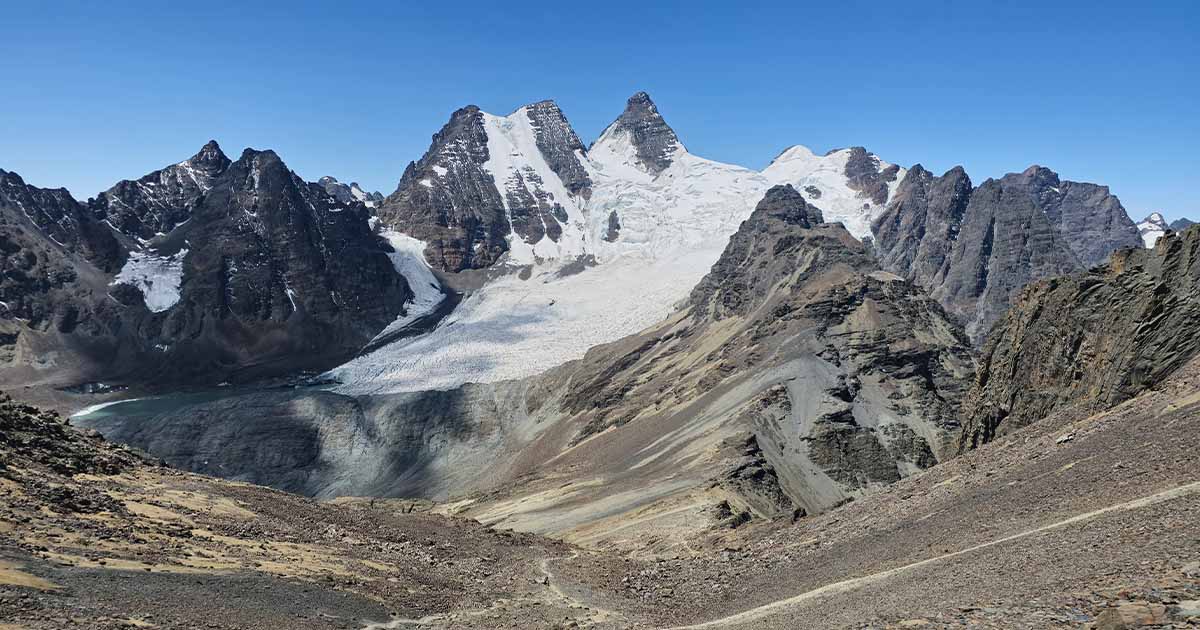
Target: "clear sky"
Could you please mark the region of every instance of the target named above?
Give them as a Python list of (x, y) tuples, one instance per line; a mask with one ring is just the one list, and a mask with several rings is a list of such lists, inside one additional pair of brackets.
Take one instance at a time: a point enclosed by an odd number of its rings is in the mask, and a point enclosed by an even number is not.
[(1036, 163), (1052, 167), (1065, 178), (1109, 184), (1136, 220), (1151, 210), (1200, 220), (1200, 2), (780, 2), (457, 2), (59, 3), (0, 1), (0, 166), (42, 187), (66, 186), (80, 198), (190, 156), (212, 137), (235, 159), (243, 147), (274, 148), (297, 173), (312, 181), (327, 173), (389, 194), (409, 161), (419, 158), (453, 109), (471, 103), (498, 114), (546, 97), (558, 101), (586, 143), (595, 138), (635, 90), (646, 89), (693, 154), (760, 169), (785, 147), (799, 142), (819, 151), (861, 144), (892, 163), (924, 165), (937, 173), (962, 163), (976, 183)]

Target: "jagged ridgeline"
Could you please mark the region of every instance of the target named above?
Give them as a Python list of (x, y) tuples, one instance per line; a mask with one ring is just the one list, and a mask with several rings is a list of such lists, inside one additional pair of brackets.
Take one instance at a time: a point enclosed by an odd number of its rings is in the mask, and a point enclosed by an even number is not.
[(1141, 245), (1138, 230), (1108, 187), (1060, 180), (1052, 170), (1037, 166), (974, 186), (961, 166), (937, 177), (917, 165), (905, 176), (886, 212), (873, 223), (876, 247), (883, 267), (923, 287), (965, 326), (974, 343), (981, 344), (993, 324), (1004, 314), (1018, 292), (1031, 281), (1081, 271), (1104, 262), (1115, 249)]
[[(368, 227), (369, 209), (356, 199), (337, 199), (320, 185), (302, 181), (274, 152), (247, 150), (235, 161), (227, 158), (213, 141), (191, 158), (132, 181), (122, 181), (83, 205), (64, 191), (30, 187), (14, 174), (1, 172), (0, 203), (7, 272), (0, 284), (7, 317), (3, 320), (7, 372), (14, 381), (47, 378), (68, 382), (105, 378), (147, 379), (160, 383), (200, 376), (214, 381), (247, 370), (261, 376), (327, 365), (357, 350), (399, 314), (413, 293), (387, 256), (392, 249)], [(54, 357), (74, 357), (56, 364)]]

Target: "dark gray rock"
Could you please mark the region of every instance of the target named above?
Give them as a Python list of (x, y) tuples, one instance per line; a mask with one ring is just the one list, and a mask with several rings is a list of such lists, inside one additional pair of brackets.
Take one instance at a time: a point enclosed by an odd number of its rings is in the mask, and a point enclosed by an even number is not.
[[(63, 191), (49, 191), (27, 186), (15, 174), (0, 172), (0, 297), (7, 305), (0, 321), (0, 373), (7, 384), (49, 380), (68, 383), (100, 380), (135, 381), (149, 388), (274, 375), (302, 369), (323, 369), (353, 354), (399, 314), (412, 293), (387, 256), (391, 248), (369, 229), (365, 205), (339, 203), (320, 186), (301, 181), (273, 152), (246, 151), (238, 161), (230, 163), (212, 142), (192, 159), (134, 181), (121, 182), (85, 208)], [(138, 287), (113, 283), (131, 249), (139, 256), (183, 253), (180, 299), (161, 312), (150, 312)], [(174, 225), (169, 234), (157, 234), (151, 246), (141, 235)], [(134, 226), (124, 235), (116, 225)]]
[(1196, 224), (1194, 221), (1186, 218), (1180, 218), (1170, 223), (1169, 228), (1174, 231), (1182, 231)]
[(549, 99), (528, 106), (527, 110), (531, 125), (534, 130), (537, 145), (547, 164), (560, 179), (568, 191), (585, 199), (590, 198), (592, 181), (578, 156), (586, 154), (586, 149), (557, 104)]
[(899, 165), (893, 165), (881, 169), (881, 160), (876, 156), (867, 152), (864, 147), (851, 147), (849, 156), (844, 171), (849, 188), (858, 192), (860, 196), (871, 201), (874, 205), (881, 205), (888, 202), (888, 184), (896, 180), (899, 170)]
[(969, 449), (1040, 419), (1058, 409), (1073, 405), (1092, 412), (1107, 409), (1159, 383), (1200, 352), (1200, 235), (1200, 228), (1193, 227), (1183, 233), (1167, 233), (1152, 250), (1140, 247), (1118, 250), (1107, 264), (1084, 273), (1046, 280), (1029, 285), (998, 325), (985, 346), (976, 382), (964, 404), (964, 427), (959, 446)]
[[(378, 212), (380, 220), (428, 243), (426, 257), (432, 266), (451, 272), (484, 268), (496, 263), (507, 251), (510, 233), (532, 244), (545, 237), (557, 242), (569, 217), (562, 203), (545, 190), (546, 184), (532, 167), (520, 168), (509, 182), (499, 182), (483, 167), (489, 159), (488, 140), (482, 112), (473, 105), (455, 112), (446, 126), (434, 137), (430, 148), (420, 161), (409, 164), (396, 191), (385, 199)], [(591, 193), (591, 181), (579, 158), (585, 149), (556, 103), (544, 101), (523, 108), (534, 130), (537, 149), (570, 194), (586, 199)]]
[(937, 178), (917, 164), (902, 181), (886, 211), (873, 224), (876, 252), (883, 267), (925, 288), (962, 322), (974, 342), (980, 345), (994, 322), (1004, 313), (1019, 290), (1031, 281), (1077, 271), (1102, 262), (1116, 249), (1140, 244), (1139, 234), (1117, 199), (1106, 187), (1060, 180), (1052, 171), (1038, 166), (974, 187), (960, 166)]
[(1007, 185), (1017, 185), (1026, 188), (1036, 204), (1058, 230), (1073, 252), (1086, 268), (1104, 263), (1113, 251), (1123, 247), (1137, 247), (1141, 242), (1137, 227), (1129, 217), (1117, 197), (1111, 194), (1107, 186), (1060, 180), (1057, 174), (1047, 168), (1034, 165), (1018, 176), (1006, 175)]
[(373, 207), (383, 200), (382, 194), (378, 192), (369, 193), (363, 190), (356, 181), (347, 185), (330, 176), (324, 176), (318, 180), (318, 184), (322, 186), (326, 193), (341, 203), (347, 204), (360, 202)]
[(402, 312), (404, 302), (412, 296), (405, 279), (396, 272), (386, 254), (390, 249), (368, 228), (366, 207), (357, 202), (345, 205), (328, 195), (322, 186), (300, 180), (274, 152), (248, 150), (221, 175), (193, 211), (192, 220), (171, 236), (188, 242), (180, 302), (163, 314), (157, 314), (142, 330), (156, 344), (169, 346), (173, 364), (199, 373), (276, 361), (316, 365), (357, 350)]
[(873, 226), (875, 245), (881, 266), (923, 287), (934, 288), (936, 279), (945, 276), (950, 254), (956, 243), (966, 209), (971, 197), (972, 183), (962, 167), (956, 167), (940, 177), (936, 177), (919, 165), (913, 166), (897, 188), (893, 202)]
[(682, 146), (673, 130), (667, 124), (648, 94), (644, 92), (637, 92), (628, 99), (626, 107), (622, 114), (602, 133), (601, 137), (616, 133), (627, 134), (635, 149), (639, 163), (650, 173), (658, 174), (670, 166), (674, 153)]
[(434, 136), (430, 148), (420, 160), (408, 165), (396, 190), (386, 198), (377, 213), (383, 222), (428, 243), (425, 255), (431, 266), (447, 271), (484, 268), (496, 262), (508, 249), (506, 237), (510, 232), (510, 226), (499, 191), (493, 178), (483, 167), (489, 157), (482, 113), (476, 106), (468, 106), (453, 113), (448, 123)]
[(169, 232), (190, 219), (192, 210), (202, 195), (210, 189), (215, 181), (232, 163), (214, 140), (204, 145), (198, 153), (187, 160), (150, 173), (134, 181), (124, 179), (89, 202), (89, 207), (93, 214), (106, 220), (119, 232), (134, 239), (149, 240)]
[(621, 226), (619, 216), (615, 210), (610, 212), (608, 219), (606, 232), (603, 238), (608, 242), (615, 242), (619, 236)]

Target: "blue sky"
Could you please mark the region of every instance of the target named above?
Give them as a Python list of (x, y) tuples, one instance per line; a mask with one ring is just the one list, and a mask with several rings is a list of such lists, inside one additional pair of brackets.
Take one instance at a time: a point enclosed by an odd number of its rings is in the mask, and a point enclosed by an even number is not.
[(65, 186), (81, 198), (190, 155), (212, 137), (234, 158), (244, 147), (273, 148), (305, 179), (328, 174), (391, 193), (407, 163), (419, 157), (454, 108), (473, 103), (498, 114), (546, 97), (558, 101), (586, 143), (593, 140), (635, 90), (647, 90), (692, 153), (759, 168), (786, 147), (799, 142), (819, 151), (859, 144), (903, 166), (919, 162), (937, 173), (962, 163), (976, 182), (1037, 163), (1053, 168), (1066, 178), (1109, 184), (1136, 220), (1152, 209), (1200, 219), (1197, 148), (1200, 144), (1200, 2), (962, 2), (682, 3), (447, 2), (227, 3), (32, 3), (0, 0), (5, 25), (0, 50), (0, 166), (39, 186)]

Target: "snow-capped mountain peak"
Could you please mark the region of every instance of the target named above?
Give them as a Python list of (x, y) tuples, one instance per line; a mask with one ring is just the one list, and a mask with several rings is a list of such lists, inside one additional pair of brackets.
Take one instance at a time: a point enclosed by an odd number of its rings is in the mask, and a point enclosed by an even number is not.
[(907, 173), (906, 169), (886, 162), (861, 147), (837, 149), (820, 156), (803, 145), (795, 145), (784, 151), (761, 172), (771, 184), (791, 183), (808, 201), (823, 209), (826, 222), (842, 222), (849, 232), (860, 239), (870, 235), (870, 225), (886, 208), (888, 202), (899, 183)]
[(1158, 212), (1153, 212), (1136, 225), (1146, 248), (1153, 248), (1159, 237), (1161, 237), (1169, 228), (1164, 216)]
[(651, 175), (657, 175), (669, 167), (675, 155), (686, 151), (672, 128), (668, 125), (647, 93), (640, 91), (629, 98), (624, 111), (613, 123), (608, 126), (589, 151), (600, 154), (600, 161), (609, 161), (606, 156), (618, 157), (626, 162), (631, 152), (636, 159), (632, 163)]
[(328, 194), (342, 203), (349, 203), (353, 201), (358, 201), (370, 208), (374, 208), (383, 200), (383, 196), (377, 192), (369, 193), (363, 190), (356, 181), (348, 185), (340, 182), (332, 176), (324, 176), (318, 180), (318, 184), (322, 186)]

